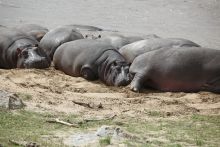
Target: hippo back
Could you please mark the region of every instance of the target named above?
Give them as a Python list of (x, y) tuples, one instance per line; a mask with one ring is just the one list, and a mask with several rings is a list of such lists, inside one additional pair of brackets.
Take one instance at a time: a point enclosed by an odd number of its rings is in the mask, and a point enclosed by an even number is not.
[(20, 26), (19, 26), (14, 29), (16, 29), (33, 37), (37, 40), (40, 41), (43, 37), (49, 30), (45, 27), (35, 24), (25, 24)]
[(55, 50), (62, 44), (71, 41), (79, 39), (83, 39), (84, 38), (81, 33), (76, 30), (75, 30), (70, 27), (63, 26), (65, 27), (59, 27), (55, 29), (50, 31), (44, 36), (40, 42), (40, 48), (42, 48), (52, 60), (53, 58), (53, 57)]
[(53, 60), (56, 69), (59, 69), (63, 71), (67, 74), (74, 76), (80, 76), (80, 71), (82, 67), (82, 66), (86, 65), (87, 66), (91, 66), (91, 69), (93, 69), (93, 72), (97, 74), (97, 69), (96, 60), (107, 50), (114, 50), (114, 49), (111, 45), (107, 44), (104, 42), (96, 40), (84, 39), (80, 40), (77, 40), (65, 43), (60, 46), (56, 51), (54, 55), (54, 62)]
[(143, 40), (132, 43), (122, 47), (122, 48), (119, 49), (119, 51), (125, 58), (127, 62), (132, 63), (135, 58), (140, 55), (144, 53), (149, 52), (155, 50), (167, 48), (178, 47), (199, 47), (199, 45), (189, 40), (180, 38), (151, 38), (149, 39)]

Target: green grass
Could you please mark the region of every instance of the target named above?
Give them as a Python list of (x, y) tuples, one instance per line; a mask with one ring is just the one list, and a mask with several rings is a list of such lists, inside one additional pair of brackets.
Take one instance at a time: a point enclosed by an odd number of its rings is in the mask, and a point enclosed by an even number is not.
[(111, 144), (111, 137), (109, 135), (108, 137), (102, 138), (99, 140), (99, 144), (102, 146), (106, 146)]
[[(147, 121), (144, 122), (139, 120), (134, 121), (130, 121), (130, 122), (126, 127), (127, 131), (137, 134), (141, 134), (142, 138), (146, 138), (142, 141), (145, 141), (144, 146), (155, 146), (153, 145), (160, 146), (216, 146), (216, 147), (220, 146), (220, 116), (213, 116), (197, 115), (193, 115), (190, 117), (181, 118), (176, 120), (161, 118), (154, 119), (156, 115), (153, 115), (153, 117)], [(129, 144), (132, 144), (131, 147), (133, 144), (130, 141)]]
[[(61, 120), (68, 121), (74, 123), (80, 122), (82, 119), (80, 116), (74, 115), (59, 114), (30, 112), (23, 110), (12, 111), (0, 110), (0, 143), (4, 146), (11, 146), (13, 145), (7, 141), (10, 139), (20, 141), (30, 141), (39, 143), (42, 146), (54, 147), (59, 146), (64, 146), (61, 139), (57, 138), (53, 138), (55, 132), (59, 131), (64, 133), (69, 130), (74, 132), (79, 131), (83, 131), (87, 130), (91, 128), (98, 128), (103, 125), (116, 125), (120, 124), (120, 127), (132, 134), (139, 137), (135, 138), (128, 139), (124, 142), (129, 146), (161, 146), (170, 147), (193, 146), (211, 146), (216, 147), (220, 146), (220, 116), (192, 115), (179, 118), (172, 119), (168, 117), (161, 117), (161, 114), (159, 112), (155, 112), (147, 113), (147, 119), (122, 118), (121, 119), (119, 115), (115, 120), (105, 120), (99, 121), (83, 122), (79, 124), (79, 128), (72, 128), (60, 124), (48, 123), (45, 121), (52, 118), (60, 118)], [(101, 146), (107, 145), (111, 143), (111, 137), (107, 138), (103, 138), (99, 140)], [(50, 136), (46, 140), (43, 136)]]
[(66, 127), (58, 124), (50, 124), (46, 122), (45, 121), (49, 118), (48, 115), (31, 112), (23, 111), (25, 110), (16, 111), (16, 113), (1, 110), (0, 113), (0, 141), (3, 146), (12, 146), (12, 145), (8, 140), (26, 141), (31, 142), (29, 141), (40, 143), (41, 146), (63, 146), (62, 142), (55, 142), (48, 140), (43, 139), (41, 136), (44, 135), (52, 135), (52, 131), (58, 130), (64, 127)]

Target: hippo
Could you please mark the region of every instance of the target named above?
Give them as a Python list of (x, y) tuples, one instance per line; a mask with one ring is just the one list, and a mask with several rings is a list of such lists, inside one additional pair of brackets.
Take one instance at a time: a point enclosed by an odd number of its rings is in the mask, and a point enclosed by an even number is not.
[(103, 29), (93, 26), (87, 25), (83, 25), (75, 24), (71, 24), (69, 25), (65, 25), (68, 26), (74, 29), (80, 30), (93, 31), (103, 31)]
[(40, 48), (42, 48), (50, 58), (52, 61), (54, 53), (57, 48), (62, 44), (66, 42), (73, 41), (73, 40), (82, 39), (84, 38), (82, 34), (76, 30), (71, 27), (67, 26), (63, 26), (56, 28), (50, 31), (44, 36), (40, 42)]
[(18, 31), (14, 29), (10, 29), (4, 28), (5, 29), (0, 29), (0, 68), (6, 69), (19, 68), (48, 68), (50, 65), (50, 60), (44, 51), (39, 48), (38, 45), (38, 41), (34, 38), (33, 37)]
[(148, 39), (147, 39), (139, 41), (126, 45), (119, 49), (119, 51), (125, 58), (128, 63), (132, 63), (135, 58), (140, 55), (146, 52), (151, 52), (149, 51), (157, 50), (163, 48), (181, 47), (185, 46), (186, 47), (199, 47), (199, 45), (189, 40), (180, 38), (150, 38)]
[(157, 50), (145, 53), (135, 58), (129, 69), (131, 79), (133, 79), (131, 83), (131, 90), (137, 92), (141, 90), (144, 86), (167, 92), (189, 92), (208, 91), (213, 92), (220, 93), (220, 50), (198, 47), (179, 47), (178, 48), (173, 47), (173, 48)]
[(43, 37), (49, 30), (45, 27), (35, 24), (26, 24), (16, 27), (15, 28), (15, 29), (19, 29), (18, 30), (23, 32), (27, 34), (28, 35), (32, 36), (38, 41), (40, 41)]
[(86, 39), (80, 39), (82, 40), (77, 40), (65, 43), (60, 46), (56, 51), (54, 55), (54, 60), (53, 60), (55, 68), (62, 71), (68, 75), (75, 77), (82, 77), (88, 80), (97, 80), (98, 78), (102, 81), (107, 85), (114, 86), (124, 86), (128, 85), (130, 81), (129, 76), (129, 65), (125, 61), (122, 55), (109, 44), (98, 40)]
[(126, 36), (119, 34), (109, 34), (111, 35), (107, 35), (101, 36), (99, 35), (97, 39), (99, 39), (101, 41), (108, 43), (114, 47), (114, 48), (118, 50), (120, 47), (121, 49), (121, 47), (126, 45), (137, 41), (145, 39), (143, 37), (135, 36)]

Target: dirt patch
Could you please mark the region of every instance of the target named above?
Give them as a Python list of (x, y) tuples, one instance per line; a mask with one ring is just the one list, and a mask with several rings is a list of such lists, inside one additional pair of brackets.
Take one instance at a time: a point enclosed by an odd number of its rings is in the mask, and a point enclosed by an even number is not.
[[(48, 112), (60, 112), (78, 114), (85, 116), (87, 115), (94, 116), (107, 115), (112, 114), (136, 117), (142, 117), (151, 112), (159, 112), (164, 115), (168, 116), (185, 115), (194, 113), (203, 114), (220, 114), (220, 98), (218, 94), (208, 92), (188, 93), (179, 92), (181, 93), (162, 92), (151, 90), (147, 90), (142, 93), (135, 93), (129, 90), (129, 86), (125, 87), (109, 87), (98, 81), (90, 82), (80, 78), (71, 77), (63, 73), (52, 68), (44, 70), (34, 69), (26, 69), (0, 70), (0, 89), (18, 93), (24, 95), (29, 98), (24, 99), (24, 101), (27, 105), (27, 109), (30, 110)], [(87, 103), (102, 104), (103, 109), (92, 109), (75, 104), (73, 101), (75, 101)]]

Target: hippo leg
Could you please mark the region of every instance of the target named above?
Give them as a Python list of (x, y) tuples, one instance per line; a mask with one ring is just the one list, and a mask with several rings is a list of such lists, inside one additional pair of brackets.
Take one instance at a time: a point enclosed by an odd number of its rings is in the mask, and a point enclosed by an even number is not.
[(91, 68), (87, 66), (83, 66), (85, 67), (82, 67), (81, 72), (81, 76), (87, 80), (96, 80), (97, 78), (96, 74), (95, 74)]
[(130, 89), (135, 92), (140, 92), (141, 89), (143, 85), (143, 81), (144, 79), (142, 75), (140, 74), (138, 74), (136, 73), (131, 83)]

